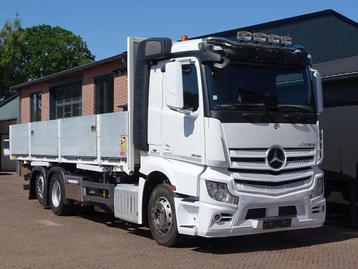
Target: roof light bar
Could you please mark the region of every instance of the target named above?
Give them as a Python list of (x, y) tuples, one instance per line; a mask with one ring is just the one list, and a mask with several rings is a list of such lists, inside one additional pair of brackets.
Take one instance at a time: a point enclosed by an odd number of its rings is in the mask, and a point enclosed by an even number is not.
[(292, 37), (286, 36), (282, 36), (280, 37), (281, 41), (281, 44), (285, 46), (289, 46), (292, 45)]
[(268, 34), (257, 32), (259, 33), (252, 33), (248, 31), (240, 31), (238, 32), (237, 33), (237, 40), (241, 41), (242, 42), (249, 42), (264, 43), (268, 43), (272, 45), (277, 45), (281, 44), (283, 46), (288, 46), (292, 45), (292, 37), (288, 36), (282, 36), (274, 34)]
[(267, 42), (271, 44), (278, 45), (276, 44), (280, 44), (281, 40), (279, 35), (274, 34), (271, 34), (267, 35)]
[(253, 33), (253, 41), (260, 43), (263, 43), (267, 41), (267, 35), (264, 33)]
[(237, 32), (237, 40), (242, 41), (251, 41), (252, 39), (252, 33), (247, 31), (241, 31)]

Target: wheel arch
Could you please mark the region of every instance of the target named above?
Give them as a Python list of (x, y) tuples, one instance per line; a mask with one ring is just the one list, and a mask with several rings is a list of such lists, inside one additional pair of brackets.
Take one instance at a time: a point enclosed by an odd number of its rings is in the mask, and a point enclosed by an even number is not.
[(168, 169), (168, 167), (171, 167), (170, 163), (166, 160), (162, 158), (147, 158), (142, 162), (140, 172), (148, 177), (146, 178), (152, 177), (153, 179), (153, 175), (160, 175), (164, 177), (166, 177), (169, 182), (169, 184), (175, 185), (176, 187), (176, 177), (172, 170)]
[(199, 180), (201, 175), (205, 168), (203, 165), (194, 163), (186, 162), (180, 160), (168, 159), (160, 157), (152, 156), (145, 156), (141, 158), (141, 164), (140, 173), (144, 175), (149, 175), (155, 171), (160, 172), (166, 176), (169, 180), (171, 185), (175, 186), (176, 192), (186, 195), (193, 196), (198, 196), (199, 192)]
[(60, 173), (64, 178), (65, 174), (65, 169), (59, 166), (54, 166), (50, 168), (48, 172), (48, 178), (49, 178), (55, 173)]
[(147, 216), (148, 218), (148, 207), (150, 196), (156, 186), (157, 186), (164, 183), (171, 185), (171, 183), (168, 176), (161, 171), (151, 171), (146, 177), (146, 181), (144, 187), (142, 205), (142, 220), (144, 224), (148, 224)]

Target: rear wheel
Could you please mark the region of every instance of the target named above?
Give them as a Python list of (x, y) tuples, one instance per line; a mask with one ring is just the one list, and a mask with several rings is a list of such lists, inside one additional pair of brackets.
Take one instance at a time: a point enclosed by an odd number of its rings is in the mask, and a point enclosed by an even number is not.
[(50, 197), (50, 202), (51, 208), (54, 213), (55, 214), (59, 216), (66, 215), (70, 215), (68, 214), (72, 213), (73, 207), (73, 203), (70, 201), (66, 200), (65, 195), (64, 188), (64, 184), (62, 179), (62, 175), (58, 173), (55, 173), (51, 178), (50, 189), (49, 193)]
[(45, 206), (47, 202), (46, 191), (47, 186), (45, 177), (41, 172), (37, 172), (35, 176), (35, 191), (37, 199), (41, 205)]
[(173, 194), (168, 184), (161, 184), (156, 187), (153, 191), (151, 195), (149, 200), (148, 211), (148, 219), (151, 232), (154, 238), (158, 244), (165, 246), (174, 246), (178, 244), (180, 240), (180, 237), (178, 233), (175, 208)]

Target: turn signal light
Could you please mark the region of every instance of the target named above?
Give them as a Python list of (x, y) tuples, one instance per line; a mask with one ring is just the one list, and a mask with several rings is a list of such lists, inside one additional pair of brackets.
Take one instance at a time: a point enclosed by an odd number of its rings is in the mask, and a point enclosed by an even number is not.
[(173, 191), (176, 191), (176, 186), (174, 185), (170, 185), (170, 189)]

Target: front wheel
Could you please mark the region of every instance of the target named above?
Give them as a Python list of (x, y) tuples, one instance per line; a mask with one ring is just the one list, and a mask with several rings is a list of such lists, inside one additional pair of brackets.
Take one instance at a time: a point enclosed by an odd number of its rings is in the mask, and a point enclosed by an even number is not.
[(58, 173), (55, 173), (51, 178), (50, 189), (49, 193), (50, 197), (50, 202), (51, 208), (54, 214), (59, 216), (68, 215), (72, 212), (73, 208), (73, 204), (65, 198), (64, 184), (62, 179), (62, 175)]
[(149, 200), (148, 211), (148, 219), (151, 232), (154, 238), (158, 244), (165, 246), (174, 246), (178, 244), (180, 240), (180, 237), (178, 233), (175, 208), (173, 194), (168, 184), (159, 184), (153, 191), (151, 195)]

